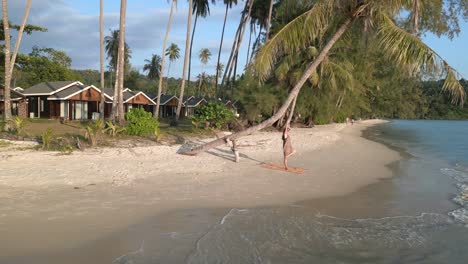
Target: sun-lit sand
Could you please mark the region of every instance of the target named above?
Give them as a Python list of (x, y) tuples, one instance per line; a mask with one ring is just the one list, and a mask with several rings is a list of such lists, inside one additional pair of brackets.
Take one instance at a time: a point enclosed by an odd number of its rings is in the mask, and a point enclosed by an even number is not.
[[(174, 210), (192, 208), (236, 208), (289, 204), (309, 199), (347, 194), (386, 177), (391, 177), (392, 173), (386, 165), (399, 159), (399, 154), (385, 146), (360, 137), (361, 131), (367, 127), (385, 121), (375, 120), (359, 122), (354, 125), (335, 124), (306, 129), (292, 129), (292, 143), (298, 153), (290, 159), (290, 166), (305, 168), (305, 174), (296, 174), (263, 168), (262, 163), (282, 163), (282, 144), (280, 132), (262, 132), (239, 140), (241, 156), (240, 163), (233, 162), (234, 157), (228, 145), (194, 157), (175, 154), (181, 146), (156, 146), (129, 148), (108, 148), (75, 152), (71, 155), (30, 150), (19, 151), (10, 146), (0, 149), (0, 235), (0, 261), (39, 255), (62, 256), (69, 261), (67, 253), (79, 248), (93, 247), (100, 250), (99, 256), (106, 255), (105, 244), (109, 237), (156, 215)], [(120, 244), (107, 249), (110, 256), (127, 249), (127, 245)]]

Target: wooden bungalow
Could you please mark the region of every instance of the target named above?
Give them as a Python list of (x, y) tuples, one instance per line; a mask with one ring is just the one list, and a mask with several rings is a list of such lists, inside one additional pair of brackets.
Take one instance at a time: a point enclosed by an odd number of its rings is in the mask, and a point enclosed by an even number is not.
[(141, 91), (131, 91), (130, 89), (126, 89), (123, 94), (124, 104), (124, 111), (127, 112), (131, 110), (133, 108), (138, 108), (143, 109), (148, 112), (152, 113), (154, 108), (156, 104), (150, 97), (143, 92)]
[(207, 103), (207, 100), (203, 98), (191, 97), (190, 99), (185, 102), (184, 103), (183, 111), (184, 115), (184, 116), (189, 117), (194, 115), (195, 113), (195, 109)]
[[(179, 98), (174, 95), (166, 95), (162, 94), (160, 100), (160, 107), (159, 112), (160, 117), (166, 118), (175, 117), (179, 100)], [(154, 98), (153, 101), (155, 100)]]
[[(25, 118), (29, 117), (28, 116), (28, 101), (24, 95), (17, 89), (15, 88), (10, 90), (11, 108), (12, 115), (16, 115)], [(5, 108), (4, 105), (4, 86), (0, 84), (0, 117), (3, 116)]]
[[(45, 118), (56, 119), (61, 118), (69, 120), (77, 120), (94, 119), (98, 117), (99, 108), (101, 93), (100, 89), (92, 85), (88, 86), (80, 82), (64, 81), (66, 82), (51, 82), (41, 83), (25, 90), (24, 94), (29, 100), (29, 113), (30, 117), (39, 118)], [(106, 105), (112, 103), (112, 98), (105, 93), (106, 101)]]

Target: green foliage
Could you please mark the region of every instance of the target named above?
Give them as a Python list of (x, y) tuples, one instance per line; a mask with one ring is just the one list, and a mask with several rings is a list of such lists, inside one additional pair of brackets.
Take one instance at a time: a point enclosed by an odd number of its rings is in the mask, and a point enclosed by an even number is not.
[(159, 126), (159, 122), (151, 116), (152, 114), (142, 109), (138, 109), (134, 108), (129, 111), (125, 116), (126, 120), (127, 120), (126, 133), (130, 135), (142, 136), (147, 135), (154, 135), (155, 131)]
[(125, 127), (122, 127), (118, 125), (111, 122), (112, 121), (107, 121), (106, 123), (106, 127), (103, 131), (113, 137), (117, 136), (117, 135), (122, 133), (125, 132)]
[(93, 147), (97, 145), (98, 143), (99, 138), (102, 133), (104, 129), (104, 126), (102, 121), (99, 117), (94, 123), (93, 121), (90, 125), (86, 126), (85, 139), (87, 139), (91, 145)]
[(8, 122), (12, 127), (13, 128), (16, 135), (19, 136), (23, 135), (24, 129), (27, 123), (27, 120), (22, 118), (18, 116), (16, 116), (9, 120), (8, 121)]
[(222, 103), (210, 102), (209, 103), (200, 107), (195, 110), (195, 114), (192, 118), (192, 122), (194, 123), (197, 128), (204, 123), (206, 127), (210, 127), (220, 129), (226, 126), (230, 122), (234, 120), (234, 113)]
[(17, 85), (23, 87), (29, 87), (39, 83), (51, 81), (81, 80), (83, 79), (72, 72), (69, 68), (71, 64), (71, 58), (66, 55), (63, 51), (60, 51), (49, 48), (34, 48), (32, 52), (28, 55), (22, 54), (18, 55), (17, 62), (19, 66), (18, 70), (20, 77), (17, 82)]
[(53, 139), (53, 134), (52, 129), (48, 128), (41, 136), (42, 150), (50, 150), (52, 141)]

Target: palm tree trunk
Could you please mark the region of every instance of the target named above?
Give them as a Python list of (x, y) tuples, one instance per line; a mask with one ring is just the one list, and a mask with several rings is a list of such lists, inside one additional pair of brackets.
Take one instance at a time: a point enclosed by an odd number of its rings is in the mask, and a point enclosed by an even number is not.
[(120, 125), (123, 125), (125, 120), (124, 118), (123, 95), (124, 78), (125, 72), (125, 32), (126, 12), (126, 8), (127, 0), (121, 0), (120, 22), (119, 39), (119, 48), (118, 52), (119, 56), (118, 57), (119, 61), (118, 65), (120, 73), (119, 76), (119, 85), (118, 90), (119, 94), (118, 103), (118, 121)]
[(164, 92), (164, 94), (168, 92), (169, 78), (171, 65), (172, 63), (171, 59), (168, 66), (168, 74), (166, 78), (166, 84)]
[(297, 95), (294, 99), (290, 108), (290, 110), (288, 118), (286, 122), (286, 127), (289, 126), (290, 126), (290, 124), (294, 115), (295, 108), (297, 99)]
[(260, 25), (259, 30), (259, 32), (253, 46), (251, 55), (250, 60), (250, 62), (253, 58), (255, 54), (255, 51), (259, 44), (260, 40), (261, 34), (263, 27), (264, 26)]
[(185, 52), (184, 65), (183, 71), (182, 82), (180, 92), (180, 99), (178, 102), (178, 104), (175, 121), (177, 122), (179, 120), (181, 112), (184, 94), (186, 76), (189, 56), (190, 40), (191, 40), (190, 35), (192, 16), (193, 0), (189, 0), (189, 10), (187, 27), (186, 42)]
[[(116, 67), (115, 72), (115, 79), (113, 95), (112, 108), (111, 117), (111, 121), (114, 122), (115, 122), (118, 115), (118, 106), (117, 108), (118, 103), (119, 93), (118, 94), (119, 84), (119, 77), (120, 73), (119, 71), (119, 67)], [(117, 58), (117, 62), (121, 59)], [(118, 56), (119, 58), (119, 53)]]
[(274, 0), (270, 0), (270, 4), (268, 18), (266, 26), (267, 28), (266, 34), (266, 38), (265, 42), (269, 40), (269, 37), (271, 25), (272, 12), (273, 8)]
[(156, 106), (153, 112), (155, 118), (159, 118), (160, 99), (162, 90), (163, 88), (164, 70), (166, 58), (165, 53), (169, 36), (173, 14), (174, 9), (176, 4), (176, 0), (172, 1), (171, 9), (167, 25), (165, 38), (163, 46), (161, 68), (161, 72), (159, 80), (157, 96), (156, 102)]
[(313, 62), (309, 65), (301, 78), (291, 91), (283, 104), (277, 112), (271, 117), (257, 125), (244, 130), (199, 146), (184, 154), (191, 155), (195, 155), (220, 145), (225, 144), (226, 140), (233, 140), (249, 135), (266, 127), (270, 126), (284, 115), (290, 105), (298, 95), (301, 89), (310, 77), (311, 75), (323, 61), (326, 57), (334, 45), (349, 28), (355, 17), (351, 17), (346, 20), (335, 33), (322, 50)]
[[(223, 26), (221, 39), (219, 51), (218, 56), (216, 68), (217, 67), (220, 65), (220, 59), (222, 50), (224, 35), (226, 23), (229, 7), (230, 6), (226, 4), (226, 8), (224, 20)], [(218, 94), (218, 84), (219, 76), (219, 72), (217, 69), (216, 74), (216, 78), (215, 93)]]
[(104, 21), (103, 8), (104, 10), (103, 0), (100, 0), (100, 72), (100, 82), (101, 90), (100, 107), (99, 112), (100, 110), (101, 119), (104, 124), (105, 114), (105, 100), (104, 91), (105, 87), (104, 72)]
[(244, 11), (240, 22), (239, 25), (236, 35), (236, 41), (234, 41), (233, 46), (230, 57), (228, 61), (227, 67), (224, 73), (222, 84), (224, 84), (224, 80), (229, 80), (231, 76), (232, 70), (234, 67), (234, 62), (237, 58), (238, 53), (241, 45), (242, 45), (243, 38), (246, 30), (246, 27), (249, 22), (253, 5), (253, 4), (255, 0), (248, 0), (250, 1), (246, 1), (246, 5), (244, 9), (245, 12), (248, 9), (247, 15)]
[(252, 35), (252, 25), (250, 28), (249, 40), (247, 52), (246, 63), (246, 69), (249, 62), (250, 52), (251, 47)]
[(419, 14), (420, 0), (413, 0), (413, 33), (415, 36), (419, 34)]
[[(3, 22), (5, 42), (5, 72), (4, 95), (4, 119), (8, 120), (12, 117), (11, 108), (11, 93), (10, 89), (12, 76), (17, 54), (21, 43), (22, 37), (24, 30), (29, 15), (30, 7), (31, 9), (32, 0), (28, 0), (23, 18), (18, 35), (13, 54), (11, 54), (11, 43), (9, 23), (8, 12), (8, 5), (7, 0), (2, 0), (2, 8)], [(9, 129), (9, 125), (7, 123), (4, 128), (7, 130)]]
[(192, 34), (190, 46), (189, 62), (188, 71), (188, 89), (190, 88), (191, 72), (192, 53), (192, 51), (194, 39), (195, 32), (197, 24), (198, 18), (200, 16), (196, 15), (195, 18)]

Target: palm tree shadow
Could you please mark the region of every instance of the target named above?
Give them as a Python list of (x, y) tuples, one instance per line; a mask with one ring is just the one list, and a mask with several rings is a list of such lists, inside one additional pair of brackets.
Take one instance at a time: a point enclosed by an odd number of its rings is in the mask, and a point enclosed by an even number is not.
[[(205, 152), (211, 155), (235, 162), (235, 157), (232, 151), (219, 148), (214, 148), (213, 150), (207, 151)], [(205, 142), (199, 140), (195, 142), (191, 141), (187, 142), (181, 146), (177, 152), (178, 154), (182, 153), (187, 152), (191, 149), (205, 143)], [(264, 164), (265, 162), (255, 159), (247, 155), (240, 153), (239, 152), (239, 157), (242, 158), (257, 162), (261, 164)]]

